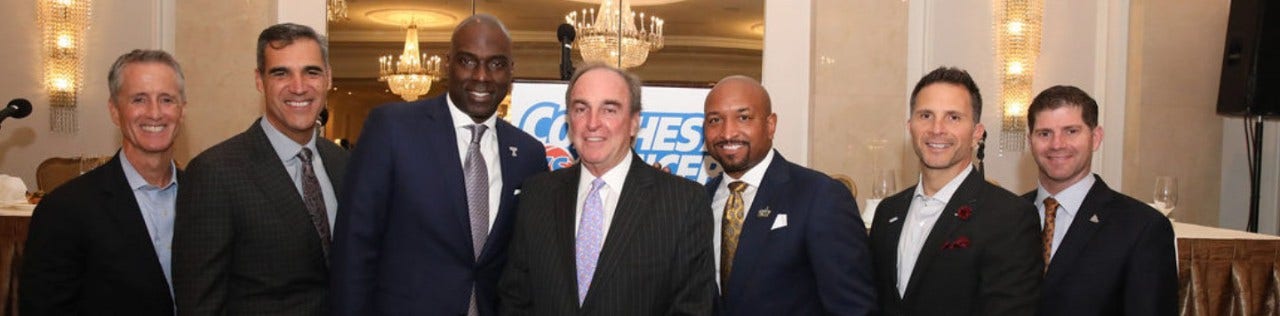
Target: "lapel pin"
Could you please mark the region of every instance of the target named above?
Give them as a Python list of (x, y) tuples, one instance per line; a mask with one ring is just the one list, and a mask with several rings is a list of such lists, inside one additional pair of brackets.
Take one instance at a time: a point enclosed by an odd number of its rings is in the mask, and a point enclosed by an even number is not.
[(766, 218), (770, 216), (772, 212), (770, 208), (767, 205), (765, 208), (758, 211), (757, 216), (757, 217), (762, 218)]
[(899, 220), (899, 217), (893, 217), (888, 220), (888, 223), (893, 223)]
[(518, 149), (516, 146), (509, 146), (508, 148), (512, 157), (517, 157), (517, 153)]
[(1093, 223), (1099, 223), (1100, 221), (1096, 214), (1095, 214), (1088, 220)]

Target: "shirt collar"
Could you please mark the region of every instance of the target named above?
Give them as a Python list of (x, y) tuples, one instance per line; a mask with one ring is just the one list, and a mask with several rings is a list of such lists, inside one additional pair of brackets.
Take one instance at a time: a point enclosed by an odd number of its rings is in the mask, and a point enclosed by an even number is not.
[(762, 160), (743, 174), (742, 178), (736, 179), (726, 173), (725, 178), (720, 185), (722, 187), (727, 187), (728, 183), (735, 181), (740, 181), (745, 182), (748, 186), (757, 188), (762, 184), (763, 178), (774, 157), (774, 150), (771, 148), (770, 150)]
[(1054, 197), (1065, 212), (1067, 216), (1073, 216), (1082, 205), (1085, 198), (1088, 192), (1096, 182), (1095, 176), (1092, 174), (1073, 184), (1055, 195), (1050, 195), (1043, 186), (1039, 186), (1037, 190), (1037, 197), (1034, 204), (1043, 211), (1043, 201), (1049, 197)]
[[(633, 155), (629, 152), (620, 163), (616, 165), (611, 169), (607, 171), (600, 177), (608, 187), (619, 192), (624, 183), (632, 163)], [(596, 177), (583, 166), (580, 171), (580, 183), (589, 185)]]
[(264, 116), (259, 122), (272, 146), (281, 161), (288, 161), (292, 159), (296, 159), (298, 154), (303, 147), (309, 148), (314, 154), (319, 155), (315, 144), (316, 138), (313, 133), (311, 138), (305, 145), (301, 145), (286, 136), (272, 125)]
[(170, 174), (171, 174), (169, 182), (164, 187), (156, 187), (147, 182), (145, 179), (137, 170), (128, 159), (124, 152), (120, 151), (118, 155), (120, 158), (122, 167), (126, 178), (131, 189), (136, 190), (147, 188), (155, 188), (163, 190), (177, 185), (176, 170), (175, 164), (171, 161), (170, 164)]
[(952, 196), (958, 188), (973, 170), (973, 166), (971, 162), (962, 172), (952, 179), (943, 187), (931, 197), (924, 194), (922, 175), (918, 177), (918, 183), (914, 192), (914, 196), (918, 198), (921, 197), (938, 200), (944, 203), (948, 203)]
[[(448, 109), (453, 122), (456, 129), (465, 127), (474, 123), (473, 119), (468, 115), (459, 109), (447, 94), (445, 98), (446, 100)], [(488, 131), (486, 134), (495, 132), (496, 117), (497, 117), (495, 110), (495, 114), (479, 124), (485, 125)]]

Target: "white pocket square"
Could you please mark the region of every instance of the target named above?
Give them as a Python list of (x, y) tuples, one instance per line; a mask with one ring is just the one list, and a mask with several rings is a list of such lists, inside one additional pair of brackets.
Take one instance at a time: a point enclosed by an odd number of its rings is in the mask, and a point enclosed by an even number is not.
[(775, 218), (775, 220), (770, 230), (774, 230), (782, 228), (787, 226), (787, 218), (786, 214), (778, 214)]

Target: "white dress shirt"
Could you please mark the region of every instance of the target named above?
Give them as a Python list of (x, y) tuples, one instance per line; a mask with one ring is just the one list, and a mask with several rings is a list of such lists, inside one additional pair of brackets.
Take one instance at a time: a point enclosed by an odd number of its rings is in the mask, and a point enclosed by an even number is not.
[[(747, 184), (742, 194), (744, 210), (744, 219), (750, 214), (745, 213), (749, 211), (767, 170), (774, 157), (774, 152), (772, 147), (763, 160), (745, 172), (741, 179), (736, 179), (726, 174), (717, 187), (711, 204), (714, 222), (713, 249), (713, 255), (717, 271), (721, 268), (720, 256), (722, 245), (721, 246), (722, 223), (724, 216), (724, 208), (730, 196), (728, 184), (737, 181), (741, 181)], [(716, 279), (718, 285), (720, 281), (720, 273), (716, 272)]]
[[(603, 204), (603, 220), (601, 232), (601, 247), (605, 244), (614, 214), (632, 161), (632, 153), (628, 153), (620, 163), (607, 171), (600, 178), (606, 183), (599, 189)], [(591, 183), (596, 177), (583, 166), (580, 174), (577, 195), (575, 218), (575, 237), (581, 221), (584, 205), (591, 187)]]
[(300, 197), (304, 196), (302, 185), (302, 163), (298, 155), (303, 147), (309, 148), (313, 152), (312, 166), (320, 186), (325, 203), (326, 211), (331, 233), (335, 223), (338, 204), (335, 193), (326, 169), (323, 163), (323, 159), (316, 147), (316, 137), (312, 137), (305, 145), (301, 145), (286, 136), (272, 125), (265, 117), (260, 120), (260, 124), (277, 155), (283, 164), (298, 192)]
[[(488, 192), (489, 196), (489, 225), (491, 229), (497, 217), (499, 208), (503, 181), (501, 171), (501, 160), (499, 156), (499, 148), (496, 130), (496, 115), (492, 115), (486, 121), (479, 123), (488, 127), (480, 139), (479, 149), (484, 159), (488, 174), (489, 188)], [(460, 161), (460, 168), (465, 168), (467, 151), (472, 137), (472, 130), (466, 127), (475, 123), (471, 117), (457, 108), (451, 99), (446, 95), (448, 109), (455, 127), (456, 140)]]
[(960, 185), (969, 175), (973, 170), (972, 163), (931, 197), (924, 194), (923, 181), (920, 177), (903, 224), (903, 228), (899, 239), (897, 263), (898, 281), (896, 285), (900, 295), (904, 295), (920, 252), (934, 225), (944, 210), (946, 205)]
[(1045, 210), (1043, 202), (1046, 198), (1051, 197), (1055, 198), (1059, 204), (1058, 211), (1055, 215), (1055, 227), (1050, 258), (1052, 258), (1058, 249), (1060, 244), (1072, 223), (1088, 192), (1096, 181), (1092, 173), (1081, 180), (1058, 193), (1054, 195), (1049, 194), (1042, 186), (1037, 189), (1037, 196), (1034, 204), (1037, 208), (1042, 229), (1044, 225)]

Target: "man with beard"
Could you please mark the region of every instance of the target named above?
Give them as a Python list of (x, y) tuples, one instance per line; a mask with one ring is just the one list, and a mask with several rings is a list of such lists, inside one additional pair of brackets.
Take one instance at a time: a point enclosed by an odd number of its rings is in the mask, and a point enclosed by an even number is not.
[(112, 120), (120, 129), (123, 141), (121, 149), (110, 162), (62, 185), (45, 197), (32, 214), (22, 272), (20, 312), (24, 315), (66, 315), (89, 314), (138, 315), (174, 315), (174, 310), (170, 281), (170, 244), (173, 234), (173, 216), (180, 174), (173, 161), (172, 146), (176, 137), (186, 103), (183, 74), (177, 61), (167, 52), (153, 50), (135, 50), (118, 58), (109, 71), (108, 80), (110, 95), (108, 107)]
[(511, 88), (514, 64), (511, 39), (505, 27), (496, 17), (482, 14), (463, 20), (454, 31), (447, 63), (449, 88), (445, 95), (423, 101), (382, 105), (370, 113), (356, 147), (335, 232), (332, 287), (335, 315), (496, 315), (498, 302), (495, 288), (507, 258), (506, 251), (516, 216), (517, 195), (525, 178), (547, 170), (544, 147), (540, 142), (495, 115), (498, 105)]
[(916, 85), (911, 95), (908, 125), (913, 146), (920, 160), (920, 179), (918, 184), (882, 201), (875, 215), (870, 236), (882, 312), (887, 315), (1035, 315), (1042, 264), (1038, 239), (1039, 229), (1033, 206), (1010, 192), (988, 183), (972, 166), (974, 149), (985, 128), (979, 121), (981, 114), (981, 98), (977, 87), (967, 72), (956, 68), (941, 67), (924, 76)]
[(1043, 259), (1046, 264), (1039, 315), (1172, 315), (1177, 313), (1178, 289), (1174, 236), (1171, 224), (1162, 214), (1144, 203), (1110, 189), (1101, 178), (1091, 172), (1092, 153), (1100, 147), (1103, 136), (1102, 126), (1098, 126), (1098, 104), (1087, 93), (1073, 86), (1054, 86), (1040, 93), (1032, 102), (1027, 113), (1029, 143), (1039, 170), (1039, 188), (1022, 196), (1035, 204), (1043, 221)]
[(706, 97), (704, 129), (707, 151), (722, 167), (724, 174), (706, 185), (716, 223), (714, 242), (716, 250), (720, 293), (718, 309), (722, 315), (873, 315), (877, 307), (870, 254), (865, 230), (852, 195), (846, 187), (824, 174), (789, 162), (773, 149), (772, 144), (777, 118), (771, 110), (771, 101), (766, 89), (754, 80), (743, 76), (732, 76), (720, 80)]
[(340, 191), (348, 154), (331, 142), (319, 138), (315, 131), (317, 115), (324, 108), (331, 80), (326, 39), (307, 26), (285, 23), (268, 27), (258, 36), (255, 81), (265, 100), (264, 117), (251, 124), (248, 130), (210, 148), (191, 160), (179, 195), (174, 241), (174, 282), (178, 313), (182, 315), (235, 315), (258, 314), (283, 315), (323, 315), (327, 313), (328, 263), (331, 223), (338, 206), (336, 192)]
[(579, 161), (570, 167), (532, 177), (527, 182), (519, 207), (520, 213), (509, 251), (510, 260), (499, 284), (503, 315), (711, 315), (715, 292), (710, 238), (713, 224), (706, 197), (696, 183), (661, 171), (646, 164), (632, 152), (632, 139), (639, 131), (641, 114), (640, 79), (622, 70), (597, 64), (582, 68), (571, 78), (566, 95), (567, 117), (571, 142), (579, 154)]

